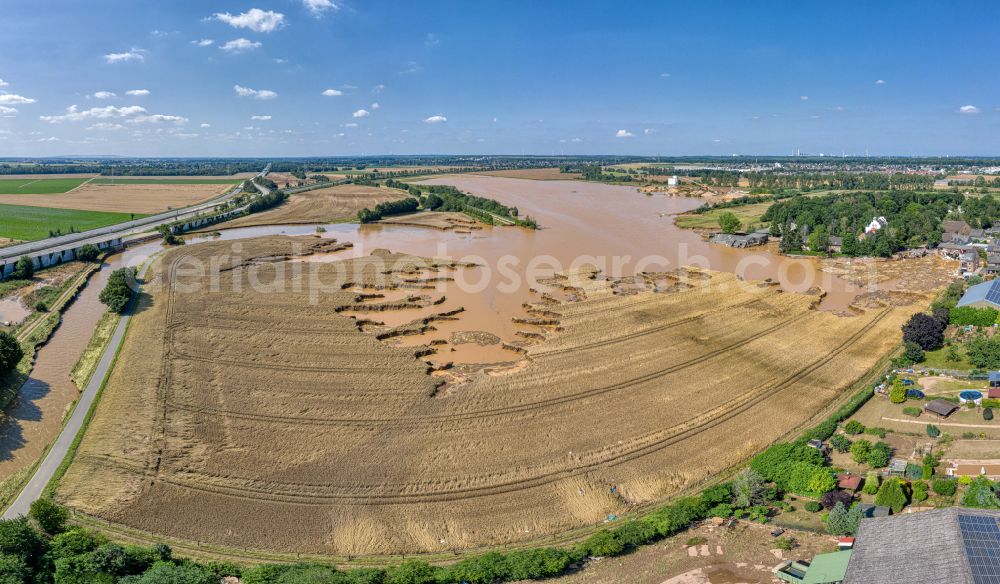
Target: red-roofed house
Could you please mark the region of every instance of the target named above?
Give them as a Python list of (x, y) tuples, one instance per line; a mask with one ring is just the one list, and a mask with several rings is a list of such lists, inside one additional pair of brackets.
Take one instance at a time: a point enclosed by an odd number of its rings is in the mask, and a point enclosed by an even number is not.
[(839, 488), (852, 493), (856, 492), (861, 487), (862, 477), (845, 473), (837, 475), (838, 483)]

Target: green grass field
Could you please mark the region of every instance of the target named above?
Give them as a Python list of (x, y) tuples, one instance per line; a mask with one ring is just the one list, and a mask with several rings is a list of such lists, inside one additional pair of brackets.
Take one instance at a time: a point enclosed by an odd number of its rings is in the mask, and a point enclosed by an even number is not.
[(239, 179), (207, 179), (191, 178), (179, 179), (157, 178), (121, 178), (101, 177), (93, 180), (91, 184), (98, 184), (102, 185), (113, 184), (124, 185), (133, 184), (163, 184), (167, 185), (174, 184), (178, 185), (191, 184), (217, 184), (221, 185), (228, 184), (237, 184), (242, 181)]
[(716, 209), (700, 214), (686, 214), (678, 215), (675, 222), (678, 227), (687, 228), (719, 229), (718, 216), (727, 211), (734, 213), (741, 221), (744, 229), (750, 224), (756, 224), (758, 228), (766, 225), (760, 222), (760, 218), (773, 203), (766, 202), (728, 208)]
[(88, 180), (87, 176), (80, 178), (20, 178), (16, 179), (0, 178), (0, 194), (55, 194), (64, 193), (77, 187)]
[[(132, 220), (132, 215), (128, 213), (115, 213), (77, 210), (69, 210), (40, 207), (0, 204), (0, 237), (24, 241), (38, 240), (48, 237), (50, 230), (61, 230), (64, 234), (70, 232), (71, 228), (79, 232)], [(147, 216), (136, 214), (135, 219)]]

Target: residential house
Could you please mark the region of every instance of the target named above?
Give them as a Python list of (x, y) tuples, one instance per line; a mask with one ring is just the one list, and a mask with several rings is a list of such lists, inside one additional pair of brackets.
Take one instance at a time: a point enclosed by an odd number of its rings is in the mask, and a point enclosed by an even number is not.
[(756, 232), (748, 234), (715, 234), (710, 237), (710, 241), (736, 248), (745, 248), (763, 245), (767, 243), (769, 237), (766, 232)]
[(974, 228), (970, 230), (969, 237), (972, 241), (977, 241), (982, 242), (986, 240), (986, 233), (984, 229), (978, 229)]
[(954, 507), (923, 512), (862, 520), (859, 527), (843, 580), (843, 584), (899, 584), (903, 583), (992, 584), (1000, 580), (1000, 511)]
[(840, 253), (842, 250), (843, 241), (841, 237), (837, 236), (829, 236), (828, 250), (833, 253)]
[(968, 223), (962, 220), (946, 220), (941, 222), (942, 231), (943, 233), (958, 234), (964, 236), (968, 236), (972, 229)]
[(961, 275), (970, 275), (975, 273), (979, 270), (980, 264), (980, 259), (979, 254), (975, 251), (971, 251), (960, 254), (959, 259), (960, 264), (959, 271)]
[(974, 285), (969, 287), (958, 302), (957, 306), (961, 307), (968, 306), (979, 308), (984, 308), (989, 307), (996, 308), (1000, 308), (1000, 278)]
[(797, 584), (839, 584), (843, 581), (851, 555), (851, 549), (816, 555), (811, 562), (801, 561), (786, 561), (771, 570), (775, 577), (782, 581)]
[(988, 384), (991, 389), (991, 393), (988, 397), (993, 398), (992, 389), (995, 388), (1000, 389), (1000, 371), (994, 371), (989, 373), (988, 374)]
[(991, 480), (995, 480), (1000, 479), (1000, 460), (995, 459), (989, 460), (976, 460), (954, 459), (947, 462), (945, 470), (948, 477), (974, 477), (985, 476)]
[(949, 242), (938, 244), (937, 248), (938, 252), (944, 257), (951, 259), (958, 259), (962, 254), (976, 251), (976, 248), (968, 244), (960, 244)]

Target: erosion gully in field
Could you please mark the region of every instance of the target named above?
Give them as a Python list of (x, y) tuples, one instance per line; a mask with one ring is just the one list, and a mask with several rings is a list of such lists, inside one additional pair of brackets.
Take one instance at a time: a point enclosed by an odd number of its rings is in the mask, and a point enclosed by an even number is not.
[[(338, 554), (411, 553), (520, 542), (588, 524), (696, 486), (806, 422), (860, 377), (895, 344), (900, 324), (928, 301), (923, 291), (871, 295), (847, 317), (838, 316), (862, 290), (821, 270), (821, 263), (716, 247), (672, 226), (670, 214), (692, 208), (698, 201), (642, 196), (633, 189), (586, 183), (463, 176), (435, 179), (503, 202), (537, 218), (543, 230), (491, 227), (465, 232), (396, 225), (330, 225), (320, 234), (311, 225), (225, 230), (219, 238), (200, 237), (158, 259), (95, 419), (59, 492), (59, 499), (83, 512), (139, 529), (226, 546)], [(746, 281), (728, 272), (748, 263), (747, 280), (774, 279), (774, 283)], [(219, 269), (210, 274), (190, 268), (214, 261)], [(639, 266), (637, 260), (653, 254), (667, 261)], [(528, 270), (531, 259), (548, 255), (547, 265)], [(504, 273), (499, 266), (504, 256), (518, 260)], [(632, 256), (620, 266), (610, 265), (612, 256)], [(707, 268), (681, 268), (707, 259)], [(521, 286), (501, 286), (518, 276)]]

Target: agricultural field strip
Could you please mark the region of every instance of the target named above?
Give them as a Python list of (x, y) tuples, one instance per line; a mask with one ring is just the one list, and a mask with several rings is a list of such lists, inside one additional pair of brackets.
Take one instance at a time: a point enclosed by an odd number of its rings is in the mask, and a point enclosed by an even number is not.
[[(161, 474), (142, 473), (147, 477), (190, 490), (243, 498), (281, 501), (300, 504), (323, 505), (331, 501), (347, 501), (357, 505), (383, 505), (389, 503), (416, 503), (446, 501), (507, 493), (545, 485), (602, 468), (614, 467), (651, 454), (724, 423), (763, 401), (795, 386), (798, 381), (821, 368), (874, 329), (875, 325), (891, 313), (891, 308), (884, 308), (872, 319), (828, 353), (781, 380), (772, 379), (743, 394), (733, 402), (729, 402), (672, 427), (641, 438), (630, 440), (631, 444), (623, 444), (608, 455), (604, 454), (595, 460), (567, 468), (544, 471), (531, 477), (477, 487), (452, 488), (431, 493), (401, 492), (390, 494), (375, 494), (378, 488), (392, 487), (402, 491), (423, 486), (418, 483), (395, 485), (372, 485), (360, 487), (362, 494), (317, 493), (311, 494), (279, 493), (277, 486), (293, 487), (344, 488), (328, 484), (289, 483), (273, 481), (252, 481), (244, 478), (202, 474), (186, 471), (183, 476), (203, 479), (199, 484)], [(261, 485), (257, 487), (233, 485), (234, 480)], [(136, 466), (126, 464), (123, 468), (131, 472), (142, 472)], [(225, 484), (207, 486), (204, 479), (220, 481)], [(118, 463), (109, 457), (99, 457), (103, 462)], [(488, 479), (495, 481), (495, 474)]]
[[(412, 493), (400, 495), (383, 495), (378, 498), (386, 500), (411, 500), (415, 497), (451, 497), (460, 493), (484, 495), (549, 483), (591, 469), (603, 466), (613, 466), (663, 448), (674, 437), (669, 434), (662, 438), (652, 440), (650, 444), (630, 449), (623, 446), (621, 454), (603, 458), (582, 467), (578, 464), (574, 469), (551, 471), (529, 478), (497, 485), (451, 489), (444, 492), (425, 494)], [(697, 434), (704, 430), (707, 424), (701, 424), (689, 430), (684, 428), (707, 416), (709, 425), (715, 425), (734, 416), (774, 393), (792, 386), (795, 380), (819, 368), (859, 339), (890, 312), (886, 308), (868, 324), (857, 331), (835, 349), (773, 387), (770, 381), (743, 395), (737, 408), (733, 408), (728, 404), (674, 427), (683, 429), (673, 431), (681, 438)], [(273, 486), (266, 489), (242, 488), (233, 486), (221, 487), (192, 486), (160, 473), (159, 456), (153, 470), (153, 476), (168, 483), (192, 489), (225, 494), (258, 492), (266, 497), (274, 490)], [(168, 291), (166, 306), (168, 315), (173, 313), (173, 302)], [(339, 499), (352, 498), (352, 495), (323, 495), (327, 498)], [(163, 414), (165, 418), (168, 405), (164, 399)], [(374, 497), (370, 492), (363, 500), (370, 500)], [(310, 502), (320, 502), (316, 497), (309, 497)], [(655, 378), (663, 373), (655, 372), (649, 378)], [(783, 322), (770, 330), (774, 330), (788, 323)], [(170, 270), (174, 269), (178, 260), (171, 263)], [(703, 360), (710, 357), (703, 356), (697, 359)], [(718, 354), (725, 351), (713, 351)]]
[[(378, 419), (345, 419), (290, 417), (243, 412), (235, 412), (171, 402), (171, 407), (204, 414), (213, 414), (253, 420), (316, 425), (353, 425), (362, 426), (383, 425), (438, 424), (445, 422), (463, 421), (531, 412), (633, 387), (660, 377), (683, 370), (767, 336), (781, 328), (807, 316), (809, 312), (804, 312), (780, 322), (760, 332), (699, 356), (635, 378), (607, 386), (566, 394), (544, 400), (502, 407), (476, 411), (415, 417), (398, 417)], [(228, 364), (238, 367), (250, 367), (269, 369), (332, 372), (340, 371), (363, 372), (353, 368), (298, 367), (234, 361)], [(212, 363), (221, 363), (218, 358), (198, 358), (197, 360)], [(596, 347), (606, 344), (591, 344)]]

